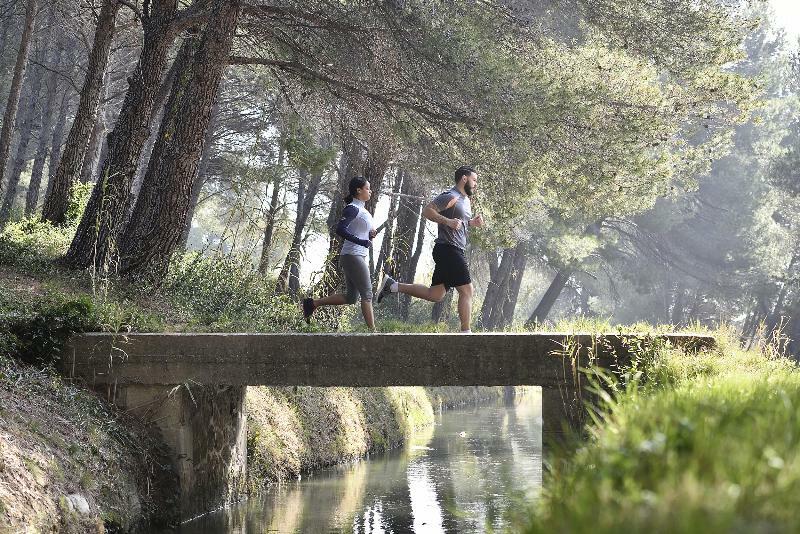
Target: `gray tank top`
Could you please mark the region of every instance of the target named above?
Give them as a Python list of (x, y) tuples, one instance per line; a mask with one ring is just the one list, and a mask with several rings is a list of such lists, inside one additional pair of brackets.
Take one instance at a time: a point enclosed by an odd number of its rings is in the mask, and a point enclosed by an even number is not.
[[(442, 224), (438, 224), (438, 236), (434, 243), (446, 244), (454, 246), (462, 250), (466, 250), (468, 228), (468, 224), (472, 216), (470, 199), (459, 191), (455, 187), (440, 194), (434, 198), (432, 202), (443, 216), (453, 219), (461, 219), (463, 224), (458, 230), (453, 230), (449, 226)], [(451, 202), (453, 198), (457, 199), (454, 205), (447, 209), (444, 208)]]

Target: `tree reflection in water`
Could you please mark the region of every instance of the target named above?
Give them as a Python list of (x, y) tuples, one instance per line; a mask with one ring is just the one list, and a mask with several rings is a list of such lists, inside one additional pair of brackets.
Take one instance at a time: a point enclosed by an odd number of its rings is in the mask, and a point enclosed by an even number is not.
[(541, 425), (539, 396), (531, 393), (512, 406), (498, 406), (446, 411), (437, 417), (437, 424), (424, 434), (416, 435), (403, 450), (368, 460), (319, 472), (233, 507), (185, 524), (181, 532), (189, 534), (324, 533), (380, 534), (389, 533), (489, 532), (502, 530), (521, 499), (534, 498), (541, 485)]

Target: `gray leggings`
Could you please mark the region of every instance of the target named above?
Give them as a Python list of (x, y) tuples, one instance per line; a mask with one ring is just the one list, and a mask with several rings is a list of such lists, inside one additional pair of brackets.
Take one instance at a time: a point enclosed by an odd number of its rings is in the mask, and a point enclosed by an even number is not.
[(370, 301), (372, 298), (372, 284), (366, 257), (347, 254), (340, 255), (340, 266), (344, 272), (346, 284), (346, 299), (349, 304), (355, 304), (360, 293), (361, 301)]

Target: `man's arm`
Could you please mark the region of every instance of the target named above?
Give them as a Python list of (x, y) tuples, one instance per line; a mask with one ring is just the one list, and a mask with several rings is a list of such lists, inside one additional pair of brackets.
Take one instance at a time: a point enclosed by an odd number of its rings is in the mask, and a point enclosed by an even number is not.
[[(435, 223), (449, 226), (456, 231), (461, 226), (462, 222), (460, 219), (451, 219), (442, 215), (434, 202), (430, 202), (423, 210), (423, 216), (427, 219)], [(443, 211), (451, 207), (458, 200), (454, 197), (453, 200), (445, 207), (440, 211)]]

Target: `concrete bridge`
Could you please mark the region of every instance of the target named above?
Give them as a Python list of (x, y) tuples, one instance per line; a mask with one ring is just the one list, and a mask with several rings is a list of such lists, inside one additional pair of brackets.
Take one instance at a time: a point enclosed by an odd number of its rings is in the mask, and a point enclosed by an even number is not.
[(186, 520), (239, 498), (246, 478), (246, 434), (245, 391), (249, 385), (292, 386), (495, 386), (528, 385), (541, 387), (543, 428), (545, 435), (561, 432), (566, 424), (579, 425), (583, 411), (582, 397), (586, 379), (578, 369), (607, 369), (613, 371), (630, 363), (632, 354), (668, 343), (691, 351), (712, 347), (713, 337), (693, 334), (645, 335), (541, 333), (423, 334), (127, 334), (93, 333), (73, 336), (61, 361), (67, 376), (80, 378), (116, 405), (157, 425), (172, 454), (181, 490), (181, 520)]

